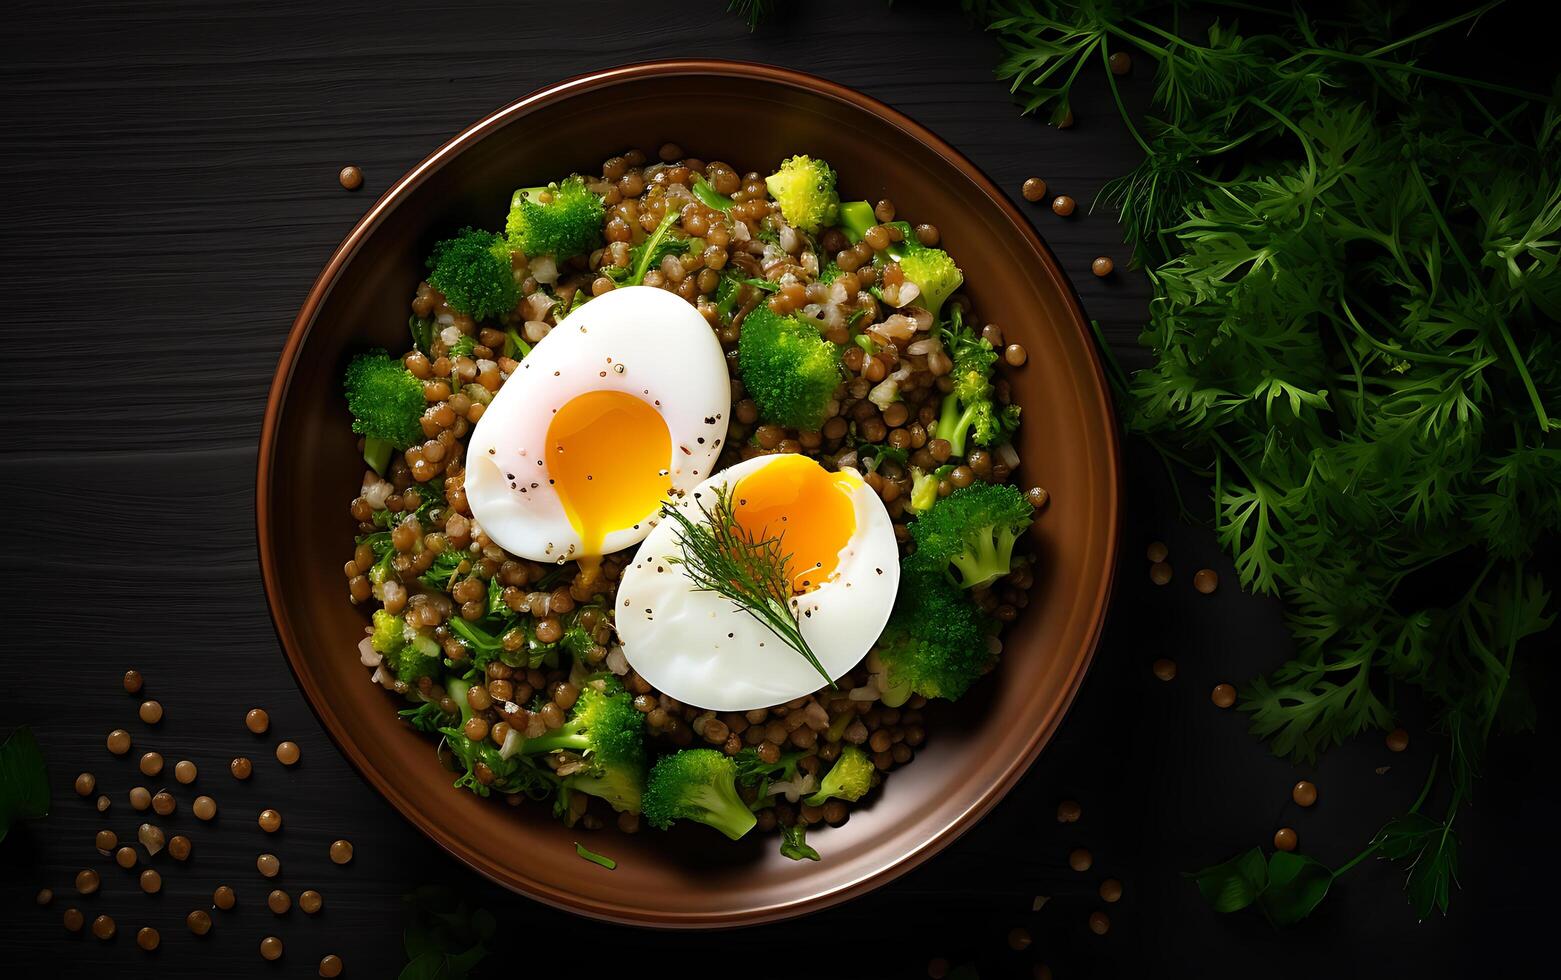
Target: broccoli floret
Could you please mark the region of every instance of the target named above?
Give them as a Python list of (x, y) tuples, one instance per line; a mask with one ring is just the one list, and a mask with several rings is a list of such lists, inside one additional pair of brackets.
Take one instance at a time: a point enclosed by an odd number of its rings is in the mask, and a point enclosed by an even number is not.
[(922, 471), (912, 467), (913, 480), (908, 509), (914, 513), (921, 513), (932, 507), (938, 499), (939, 474), (935, 471)]
[(622, 690), (606, 693), (588, 686), (581, 693), (568, 720), (561, 727), (526, 741), (523, 750), (527, 755), (567, 749), (580, 754), (593, 766), (644, 766), (643, 732), (644, 716), (634, 708), (632, 695)]
[(910, 528), (919, 555), (929, 561), (952, 565), (958, 574), (958, 584), (967, 589), (987, 585), (1010, 572), (1014, 544), (1033, 519), (1033, 507), (1023, 492), (1011, 485), (980, 482), (956, 490), (919, 515)]
[(586, 771), (567, 777), (563, 785), (570, 790), (587, 794), (603, 800), (620, 812), (640, 812), (645, 784), (645, 771), (643, 766), (604, 765), (597, 771)]
[(416, 730), (432, 734), (436, 733), (450, 720), (437, 701), (426, 701), (416, 707), (398, 711), (398, 716), (406, 720), (407, 724)]
[(577, 175), (543, 187), (523, 188), (514, 193), (506, 226), (510, 246), (529, 257), (549, 255), (560, 261), (589, 251), (600, 244), (605, 218), (603, 200), (587, 188), (583, 177)]
[(429, 283), (441, 292), (451, 307), (476, 320), (490, 319), (515, 310), (520, 293), (514, 274), (510, 248), (503, 235), (467, 227), (455, 237), (438, 242), (427, 261)]
[(745, 388), (755, 400), (762, 420), (804, 430), (817, 430), (825, 421), (828, 405), (840, 381), (841, 348), (822, 337), (817, 329), (791, 316), (778, 316), (763, 302), (750, 311), (743, 320), (739, 340), (739, 368)]
[(379, 608), (373, 615), (373, 632), (370, 638), (372, 648), (381, 654), (383, 666), (400, 680), (409, 684), (424, 676), (436, 676), (440, 666), (440, 649), (436, 641), (413, 630), (409, 631), (403, 618)]
[(855, 745), (849, 745), (844, 747), (835, 763), (822, 780), (818, 791), (805, 799), (805, 803), (815, 806), (822, 806), (829, 798), (837, 798), (851, 802), (858, 800), (868, 792), (877, 781), (877, 773), (868, 755)]
[(651, 770), (642, 804), (644, 816), (654, 826), (665, 829), (678, 819), (694, 820), (714, 827), (733, 840), (741, 838), (756, 824), (756, 818), (738, 794), (735, 782), (737, 764), (715, 749), (689, 749), (661, 757)]
[(372, 649), (382, 654), (391, 654), (405, 644), (405, 623), (403, 618), (390, 613), (384, 609), (378, 609), (373, 613), (372, 620), (373, 632), (370, 638)]
[(934, 428), (934, 437), (949, 440), (953, 455), (965, 456), (968, 441), (980, 446), (989, 446), (1007, 439), (1018, 426), (1020, 408), (1016, 405), (1001, 406), (996, 403), (991, 375), (997, 360), (997, 354), (991, 343), (963, 324), (961, 315), (957, 311), (951, 318), (950, 327), (943, 332), (944, 343), (954, 361), (951, 376), (955, 385), (942, 401), (939, 419)]
[(551, 772), (537, 766), (532, 761), (518, 754), (505, 758), (500, 748), (489, 741), (475, 741), (465, 736), (464, 725), (474, 715), (467, 696), (471, 685), (467, 680), (456, 678), (449, 681), (446, 687), (447, 694), (459, 707), (460, 715), (458, 724), (437, 729), (444, 738), (454, 757), (465, 768), (453, 784), (485, 797), (494, 789), (504, 793), (522, 793), (534, 799), (544, 799), (554, 791), (559, 781)]
[[(892, 244), (874, 259), (881, 263), (885, 257), (898, 261), (907, 280), (916, 284), (921, 292), (915, 304), (928, 310), (936, 320), (944, 302), (963, 284), (963, 275), (947, 252), (941, 249), (921, 245), (908, 222), (890, 222), (901, 232), (901, 241)], [(879, 223), (867, 201), (854, 201), (840, 204), (840, 226), (853, 243), (861, 240), (869, 229)]]
[(767, 177), (765, 182), (771, 197), (779, 204), (783, 216), (792, 226), (811, 234), (835, 222), (840, 204), (836, 186), (836, 173), (826, 162), (799, 155), (783, 161), (777, 172)]
[(892, 614), (876, 648), (885, 670), (885, 683), (880, 699), (888, 706), (899, 706), (913, 693), (928, 697), (958, 699), (989, 667), (993, 658), (986, 645), (993, 623), (967, 595), (948, 580), (943, 561), (932, 561), (918, 553), (902, 561), (900, 586)]
[(421, 383), (399, 360), (391, 358), (382, 348), (358, 354), (349, 364), (344, 376), (344, 388), (350, 412), (354, 417), (352, 430), (365, 436), (364, 459), (381, 475), (385, 474), (392, 449), (404, 449), (424, 438), (420, 421), (426, 405)]
[(905, 254), (898, 262), (907, 280), (917, 285), (920, 291), (914, 304), (928, 310), (936, 322), (944, 302), (963, 284), (963, 275), (945, 250), (918, 245), (912, 237), (906, 241), (907, 247)]

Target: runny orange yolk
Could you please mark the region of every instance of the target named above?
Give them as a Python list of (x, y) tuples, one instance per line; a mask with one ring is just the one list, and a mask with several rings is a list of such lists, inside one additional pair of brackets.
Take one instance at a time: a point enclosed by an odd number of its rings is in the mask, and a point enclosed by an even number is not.
[(670, 490), (671, 435), (663, 418), (654, 407), (630, 393), (598, 389), (578, 395), (560, 407), (551, 420), (546, 437), (548, 470), (556, 493), (571, 524), (582, 540), (581, 552), (571, 557), (588, 558), (601, 555), (607, 534), (632, 527), (652, 516)]
[(754, 537), (780, 537), (794, 593), (800, 594), (816, 589), (834, 574), (841, 551), (848, 545), (856, 529), (852, 492), (860, 481), (852, 474), (827, 472), (816, 462), (804, 456), (783, 456), (737, 481), (732, 493), (734, 518), (739, 526)]

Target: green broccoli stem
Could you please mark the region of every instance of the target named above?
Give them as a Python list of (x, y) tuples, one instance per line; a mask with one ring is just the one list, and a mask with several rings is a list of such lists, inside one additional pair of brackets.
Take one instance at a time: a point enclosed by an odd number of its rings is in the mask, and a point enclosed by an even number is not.
[(525, 341), (514, 327), (507, 327), (506, 332), (504, 355), (512, 357), (518, 352), (521, 360), (532, 352), (532, 345)]
[[(879, 223), (870, 203), (866, 201), (842, 202), (839, 208), (839, 226), (845, 233), (849, 241), (854, 244), (862, 240), (868, 230)], [(881, 253), (897, 260), (903, 258), (907, 252), (907, 248), (903, 241), (892, 244)]]
[(735, 792), (728, 793), (715, 786), (703, 786), (691, 791), (689, 800), (706, 811), (706, 816), (700, 821), (720, 831), (733, 840), (739, 839), (756, 825), (757, 820), (754, 814)]
[(383, 477), (386, 472), (394, 446), (388, 441), (372, 436), (366, 436), (364, 444), (363, 457), (366, 463), (378, 474)]
[(695, 197), (709, 208), (725, 213), (729, 213), (736, 203), (733, 199), (716, 191), (703, 176), (697, 174), (693, 176), (692, 191)]
[(881, 691), (879, 700), (885, 707), (896, 708), (901, 706), (908, 701), (913, 691), (911, 684), (907, 682), (890, 682), (890, 687)]
[(940, 409), (940, 415), (934, 430), (934, 437), (946, 440), (950, 443), (952, 455), (964, 457), (966, 451), (967, 440), (972, 427), (976, 410), (974, 406), (967, 407), (961, 412), (957, 395), (951, 392), (945, 396)]
[(968, 589), (975, 588), (991, 584), (1010, 570), (1013, 550), (1017, 537), (1012, 528), (1004, 526), (985, 531), (973, 532), (966, 537), (967, 550), (951, 558), (951, 562), (961, 573), (961, 587)]
[(557, 729), (540, 736), (526, 740), (522, 749), (526, 754), (536, 754), (559, 750), (566, 750), (584, 752), (591, 748), (591, 743), (585, 732), (584, 725), (576, 719)]

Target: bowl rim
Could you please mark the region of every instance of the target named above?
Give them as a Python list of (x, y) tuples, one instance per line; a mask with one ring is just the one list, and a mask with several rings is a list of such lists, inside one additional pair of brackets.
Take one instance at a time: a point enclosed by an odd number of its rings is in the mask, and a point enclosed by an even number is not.
[[(256, 532), (263, 587), (272, 624), (294, 680), (326, 734), (351, 767), (404, 818), (448, 855), (497, 885), (565, 911), (623, 925), (679, 929), (736, 927), (775, 922), (826, 909), (893, 881), (930, 859), (968, 831), (1011, 791), (1052, 738), (1073, 703), (1099, 647), (1115, 576), (1122, 522), (1120, 435), (1101, 357), (1077, 293), (1053, 253), (1013, 203), (980, 168), (936, 134), (898, 110), (845, 85), (806, 72), (758, 62), (694, 58), (637, 62), (583, 73), (540, 88), (488, 114), (454, 135), (388, 187), (342, 239), (311, 287), (289, 330), (269, 390), (257, 451)], [(515, 118), (580, 92), (628, 80), (687, 75), (741, 78), (804, 91), (874, 114), (959, 170), (1000, 210), (1040, 259), (1040, 270), (1065, 298), (1069, 321), (1087, 350), (1094, 383), (1088, 391), (1106, 422), (1107, 481), (1104, 489), (1109, 515), (1104, 565), (1091, 603), (1089, 635), (1060, 696), (1035, 727), (1023, 751), (1013, 756), (1001, 775), (927, 840), (873, 871), (782, 902), (706, 912), (670, 914), (632, 905), (585, 898), (506, 868), (446, 832), (395, 788), (347, 737), (335, 710), (306, 679), (289, 612), (285, 607), (271, 523), (273, 469), (282, 408), (287, 399), (297, 358), (324, 301), (345, 266), (388, 212), (407, 194), (459, 153)]]

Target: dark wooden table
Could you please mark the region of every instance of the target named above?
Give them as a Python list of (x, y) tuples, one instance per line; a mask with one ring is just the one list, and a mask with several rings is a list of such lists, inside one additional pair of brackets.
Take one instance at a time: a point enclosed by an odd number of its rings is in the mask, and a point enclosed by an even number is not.
[[(1255, 917), (1212, 914), (1179, 875), (1296, 826), (1305, 851), (1341, 863), (1414, 796), (1437, 747), (1410, 710), (1411, 750), (1395, 756), (1369, 736), (1302, 770), (1274, 758), (1207, 695), (1217, 681), (1239, 682), (1284, 659), (1289, 644), (1276, 605), (1227, 587), (1204, 599), (1188, 583), (1199, 566), (1235, 578), (1206, 531), (1179, 525), (1159, 465), (1132, 449), (1120, 585), (1101, 653), (1070, 718), (1028, 777), (985, 822), (924, 867), (869, 897), (795, 923), (725, 934), (661, 934), (593, 924), (495, 889), (443, 856), (346, 767), (294, 687), (269, 623), (255, 561), (251, 482), (262, 406), (283, 335), (315, 274), (343, 233), (393, 179), (470, 121), (542, 84), (598, 67), (668, 56), (715, 56), (782, 63), (853, 85), (902, 109), (951, 140), (1013, 194), (1032, 173), (1083, 202), (1131, 159), (1131, 146), (1096, 84), (1081, 85), (1075, 129), (1063, 133), (1019, 116), (990, 72), (996, 49), (947, 3), (803, 2), (754, 36), (716, 0), (672, 4), (499, 2), (411, 5), (284, 0), (61, 3), (26, 0), (7, 9), (8, 56), (0, 66), (0, 257), (9, 299), (1, 456), (11, 491), (5, 553), (8, 692), (0, 725), (33, 724), (50, 760), (54, 815), (14, 830), (0, 850), (0, 943), (6, 976), (311, 974), (322, 953), (342, 954), (350, 976), (392, 977), (401, 965), (402, 895), (418, 883), (447, 882), (535, 938), (525, 953), (494, 956), (495, 975), (567, 976), (606, 949), (616, 970), (705, 962), (729, 976), (920, 976), (932, 955), (979, 963), (983, 977), (1024, 976), (1042, 960), (1058, 975), (1451, 975), (1525, 955), (1541, 941), (1554, 901), (1545, 838), (1555, 810), (1554, 729), (1501, 743), (1462, 826), (1465, 870), (1447, 920), (1417, 924), (1390, 866), (1362, 866), (1306, 924), (1280, 934)], [(160, 860), (165, 886), (151, 899), (92, 846), (98, 828), (134, 834), (127, 789), (149, 781), (103, 747), (113, 727), (131, 729), (138, 745), (201, 767), (170, 825), (196, 840), (187, 865)], [(1131, 364), (1148, 289), (1130, 272), (1097, 281), (1087, 269), (1097, 254), (1128, 260), (1111, 218), (1081, 212), (1069, 221), (1028, 209), (1120, 355)], [(282, 857), (281, 888), (323, 892), (324, 913), (273, 918), (252, 860), (263, 849)], [(223, 881), (238, 889), (239, 907), (198, 940), (181, 923)], [(1126, 883), (1109, 936), (1093, 936), (1084, 925), (1103, 876)], [(127, 666), (141, 669), (167, 720), (148, 730), (118, 680)], [(60, 928), (63, 907), (114, 915), (120, 934), (108, 944)], [(1167, 589), (1148, 583), (1145, 544), (1168, 540), (1178, 577)], [(114, 805), (104, 816), (70, 790), (79, 771), (92, 770)], [(1320, 785), (1321, 803), (1304, 813), (1289, 803), (1288, 786), (1303, 775)], [(214, 795), (222, 812), (206, 826), (189, 813), (194, 789)], [(71, 880), (85, 866), (102, 870), (102, 892), (77, 899)], [(303, 764), (286, 772), (271, 755), (283, 737), (302, 745)], [(134, 930), (149, 923), (162, 931), (162, 950), (148, 957), (135, 947)], [(255, 704), (270, 710), (271, 736), (250, 736), (242, 717)], [(339, 836), (356, 842), (353, 864), (331, 865), (326, 845)], [(255, 758), (256, 777), (239, 785), (225, 771), (235, 754)], [(266, 805), (283, 811), (284, 832), (264, 836), (254, 817)], [(268, 933), (286, 940), (285, 959), (264, 964), (256, 947)], [(335, 180), (344, 163), (362, 166), (367, 184), (349, 194)], [(1084, 819), (1062, 826), (1053, 816), (1060, 798), (1080, 800)], [(1181, 664), (1173, 683), (1155, 680), (1148, 665), (1162, 655)], [(1077, 844), (1094, 852), (1089, 873), (1069, 871), (1066, 855)], [(1017, 925), (1035, 934), (1029, 951), (1010, 952), (1004, 938)], [(53, 886), (55, 905), (37, 909), (32, 895)], [(1143, 99), (1143, 71), (1129, 85)]]

